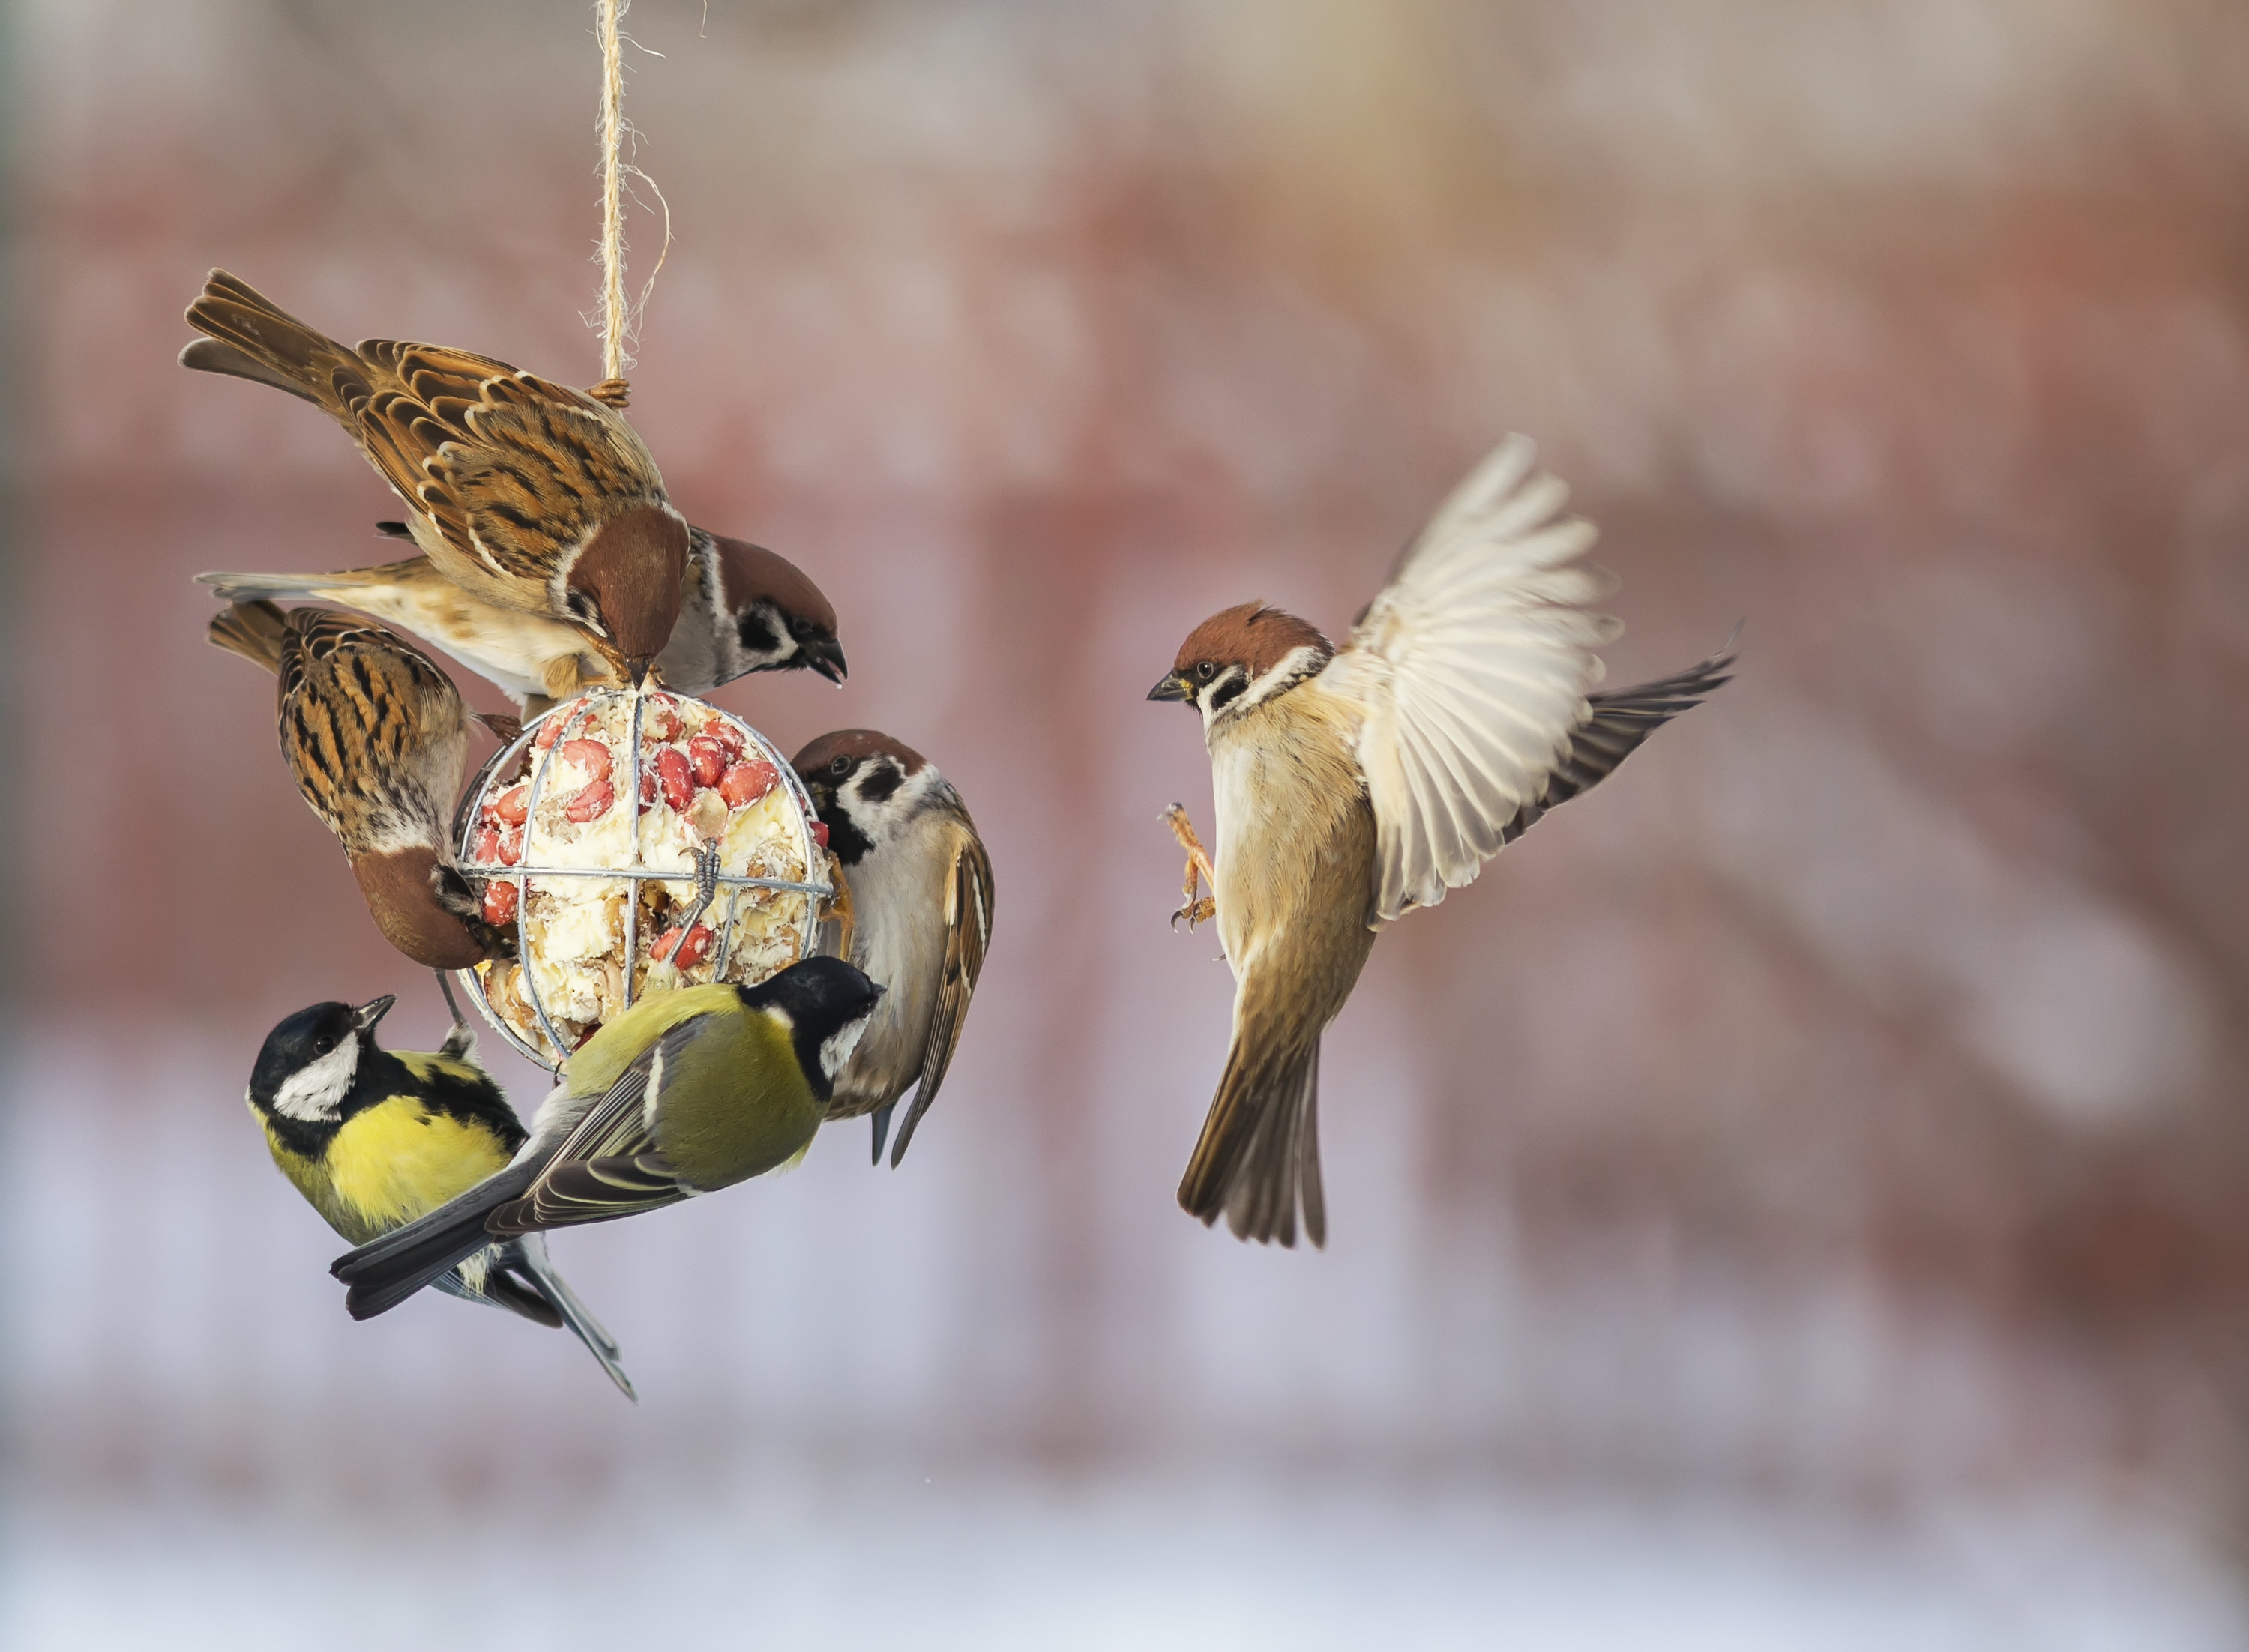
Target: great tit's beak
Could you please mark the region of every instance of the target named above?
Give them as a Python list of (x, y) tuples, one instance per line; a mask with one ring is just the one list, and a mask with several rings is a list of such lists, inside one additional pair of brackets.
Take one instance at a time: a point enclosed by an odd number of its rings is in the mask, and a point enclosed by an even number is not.
[(395, 1004), (395, 995), (382, 995), (354, 1011), (355, 1029), (361, 1032), (370, 1032)]
[(1193, 688), (1181, 672), (1175, 670), (1164, 677), (1148, 694), (1147, 700), (1153, 702), (1185, 702), (1193, 699)]
[(829, 635), (816, 635), (805, 639), (801, 644), (801, 650), (808, 668), (840, 687), (849, 674), (844, 656), (837, 640)]

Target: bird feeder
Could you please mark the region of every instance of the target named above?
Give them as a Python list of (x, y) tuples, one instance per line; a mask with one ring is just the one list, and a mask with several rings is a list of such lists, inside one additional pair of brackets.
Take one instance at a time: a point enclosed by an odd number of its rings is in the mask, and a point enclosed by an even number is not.
[(486, 922), (514, 932), (518, 956), (486, 961), (459, 975), (478, 1008), (515, 1050), (554, 1072), (596, 1031), (650, 991), (720, 982), (755, 984), (812, 954), (824, 901), (832, 898), (824, 829), (793, 768), (758, 730), (705, 702), (653, 687), (595, 689), (550, 709), (493, 755), (464, 792), (453, 824), (457, 864), (481, 895)]

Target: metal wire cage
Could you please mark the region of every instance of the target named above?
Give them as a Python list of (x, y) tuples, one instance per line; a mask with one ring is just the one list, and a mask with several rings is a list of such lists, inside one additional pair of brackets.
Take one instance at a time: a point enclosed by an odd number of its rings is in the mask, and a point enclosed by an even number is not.
[[(461, 797), (453, 824), (456, 858), (463, 874), (478, 886), (512, 884), (518, 958), (512, 982), (532, 1011), (545, 1048), (527, 1038), (493, 1005), (487, 993), (486, 972), (505, 966), (491, 963), (457, 974), (479, 1011), (514, 1050), (552, 1072), (560, 1072), (577, 1041), (563, 1033), (541, 991), (533, 943), (533, 895), (559, 879), (625, 883), (622, 935), (615, 947), (621, 977), (620, 1011), (634, 1003), (638, 977), (657, 964), (684, 958), (695, 927), (726, 890), (726, 919), (712, 955), (692, 966), (695, 977), (753, 984), (815, 951), (822, 901), (834, 896), (834, 888), (812, 877), (825, 862), (811, 800), (790, 764), (760, 731), (708, 703), (653, 686), (637, 689), (595, 689), (557, 706), (530, 723), (486, 761)], [(643, 819), (661, 799), (643, 730), (650, 709), (692, 708), (739, 736), (746, 757), (754, 752), (774, 770), (773, 787), (788, 799), (804, 879), (794, 880), (725, 871), (717, 839), (704, 845), (693, 867), (650, 867), (644, 862)], [(556, 756), (581, 732), (599, 733), (610, 705), (629, 702), (629, 737), (609, 758), (614, 806), (628, 810), (629, 860), (621, 865), (533, 865), (528, 860)], [(792, 892), (804, 896), (792, 956), (756, 974), (730, 973), (746, 890)], [(473, 853), (487, 806), (520, 784), (527, 786), (519, 861)], [(664, 960), (642, 945), (640, 917), (648, 884), (688, 890), (687, 917), (672, 926), (679, 938)], [(628, 783), (614, 792), (614, 776), (622, 766)], [(559, 720), (555, 735), (541, 744), (541, 732)]]

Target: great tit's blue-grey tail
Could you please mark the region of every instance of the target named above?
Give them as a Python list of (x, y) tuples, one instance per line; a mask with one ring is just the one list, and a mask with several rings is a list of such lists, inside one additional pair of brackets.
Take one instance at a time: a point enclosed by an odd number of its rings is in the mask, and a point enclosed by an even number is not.
[(500, 1249), (511, 1270), (525, 1278), (595, 1356), (619, 1390), (629, 1400), (636, 1401), (636, 1393), (622, 1365), (620, 1347), (550, 1264), (543, 1234), (530, 1233), (510, 1239)]

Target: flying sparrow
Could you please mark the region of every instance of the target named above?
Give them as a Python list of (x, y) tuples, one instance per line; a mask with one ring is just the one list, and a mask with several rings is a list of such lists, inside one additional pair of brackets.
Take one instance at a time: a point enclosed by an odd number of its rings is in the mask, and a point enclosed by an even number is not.
[(1177, 804), (1169, 813), (1189, 857), (1186, 918), (1210, 916), (1213, 902), (1194, 900), (1199, 878), (1210, 879), (1221, 945), (1238, 984), (1225, 1072), (1178, 1196), (1207, 1225), (1223, 1213), (1237, 1237), (1293, 1245), (1299, 1211), (1312, 1244), (1326, 1237), (1316, 1130), (1319, 1038), (1349, 997), (1379, 929), (1414, 908), (1436, 904), (1547, 811), (1606, 778), (1652, 730), (1727, 682), (1728, 651), (1677, 676), (1611, 694), (1592, 693), (1604, 669), (1593, 649), (1621, 627), (1585, 608), (1606, 589), (1606, 578), (1577, 560), (1596, 537), (1591, 523), (1561, 516), (1568, 490), (1533, 467), (1533, 444), (1517, 435), (1503, 443), (1456, 490), (1409, 546), (1339, 652), (1306, 620), (1255, 602), (1220, 612), (1192, 632), (1150, 699), (1187, 702), (1200, 710), (1212, 760), (1219, 854), (1214, 868)]
[[(207, 573), (197, 577), (229, 601), (306, 599), (349, 606), (416, 635), (488, 678), (516, 699), (527, 716), (607, 678), (608, 667), (576, 627), (481, 600), (450, 579), (426, 557), (416, 555), (402, 561), (327, 574)], [(789, 561), (760, 546), (692, 529), (681, 616), (654, 667), (665, 684), (696, 697), (749, 672), (808, 668), (840, 684), (846, 671), (833, 607), (812, 580)], [(377, 529), (390, 537), (410, 538), (403, 523), (380, 523)]]
[(311, 607), (284, 613), (269, 602), (231, 606), (210, 622), (210, 641), (278, 675), (279, 743), (302, 796), (343, 846), (372, 915), (388, 940), (413, 960), (434, 970), (462, 970), (506, 947), (505, 939), (481, 920), (479, 901), (454, 863), (445, 826), (464, 777), (471, 715), (449, 677), (417, 649), (370, 621)]
[(829, 847), (843, 867), (854, 915), (849, 960), (887, 990), (850, 1061), (837, 1076), (827, 1115), (833, 1120), (872, 1114), (873, 1157), (879, 1162), (894, 1107), (909, 1087), (919, 1086), (891, 1152), (895, 1169), (943, 1081), (988, 948), (994, 886), (988, 855), (957, 792), (925, 758), (891, 737), (870, 730), (846, 730), (819, 737), (793, 759), (829, 834)]
[(213, 271), (186, 319), (206, 336), (182, 349), (182, 366), (263, 382), (314, 402), (342, 424), (409, 508), (409, 533), (438, 569), (469, 592), (501, 607), (576, 626), (615, 670), (637, 683), (667, 642), (679, 614), (689, 550), (689, 526), (669, 502), (653, 458), (621, 415), (600, 400), (482, 356), (437, 346), (375, 339), (349, 348), (311, 329), (224, 271)]

